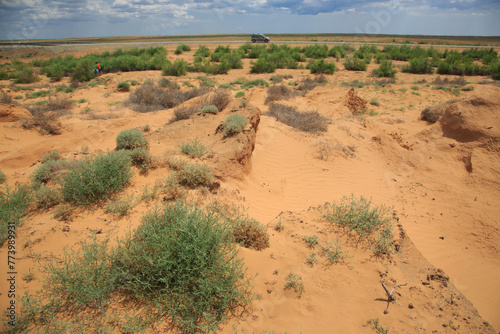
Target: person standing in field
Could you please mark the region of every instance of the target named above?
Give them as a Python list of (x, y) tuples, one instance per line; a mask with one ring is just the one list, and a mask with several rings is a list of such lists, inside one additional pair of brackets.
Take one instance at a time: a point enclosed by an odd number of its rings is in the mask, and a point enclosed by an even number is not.
[(96, 63), (96, 67), (93, 69), (96, 75), (96, 77), (98, 77), (101, 70), (100, 64), (97, 61)]

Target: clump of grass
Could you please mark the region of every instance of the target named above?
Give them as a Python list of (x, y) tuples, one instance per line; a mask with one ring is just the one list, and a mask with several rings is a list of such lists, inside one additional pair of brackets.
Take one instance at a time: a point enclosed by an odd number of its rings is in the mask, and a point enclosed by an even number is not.
[(298, 296), (299, 299), (304, 291), (304, 285), (301, 276), (293, 273), (289, 273), (285, 278), (285, 283), (284, 288), (285, 290), (289, 289), (293, 289), (294, 291), (299, 293)]
[(318, 75), (313, 78), (306, 78), (300, 81), (299, 86), (298, 84), (297, 90), (302, 91), (309, 91), (320, 85), (324, 85), (327, 81), (326, 76), (322, 75)]
[(182, 53), (187, 51), (191, 51), (191, 49), (188, 45), (184, 44), (180, 44), (182, 45), (178, 45), (174, 52), (174, 54), (178, 55), (182, 54)]
[(371, 325), (373, 330), (380, 334), (387, 334), (391, 331), (390, 330), (388, 327), (384, 328), (385, 327), (380, 326), (378, 317), (377, 319), (370, 319), (367, 321), (367, 325)]
[(201, 108), (201, 113), (206, 114), (211, 113), (209, 114), (214, 114), (214, 115), (218, 114), (219, 110), (218, 110), (217, 106), (213, 105), (208, 105)]
[(42, 184), (46, 184), (53, 180), (58, 180), (59, 172), (66, 169), (68, 165), (67, 161), (51, 159), (46, 161), (34, 171), (32, 175), (30, 176), (31, 182), (34, 188), (39, 188)]
[(63, 178), (64, 183), (62, 189), (63, 194), (66, 201), (75, 203), (81, 205), (89, 206), (109, 196), (115, 192), (121, 190), (131, 177), (132, 173), (130, 168), (131, 160), (129, 154), (122, 150), (87, 157), (69, 169)]
[(279, 220), (273, 227), (277, 232), (281, 232), (285, 229), (285, 225), (282, 220)]
[(327, 221), (338, 225), (346, 229), (350, 236), (354, 231), (358, 241), (365, 240), (369, 243), (377, 255), (392, 253), (393, 244), (392, 233), (388, 233), (392, 228), (390, 212), (390, 208), (383, 206), (374, 207), (371, 202), (362, 196), (358, 198), (353, 195), (349, 197), (345, 196), (337, 203), (328, 203), (324, 216)]
[(21, 219), (27, 212), (32, 199), (32, 190), (26, 185), (16, 185), (14, 189), (12, 189), (7, 186), (0, 190), (0, 247), (4, 243), (7, 238), (8, 223), (14, 223), (16, 226), (20, 223)]
[(58, 205), (54, 211), (53, 214), (53, 218), (59, 221), (63, 221), (67, 222), (72, 220), (73, 216), (74, 207), (68, 203), (63, 203), (59, 205)]
[(327, 243), (322, 249), (323, 252), (325, 256), (326, 256), (330, 263), (335, 264), (340, 262), (344, 262), (344, 259), (351, 257), (348, 252), (347, 252), (342, 249), (342, 245), (340, 242), (336, 241), (336, 242)]
[(312, 267), (318, 262), (318, 260), (316, 254), (313, 252), (311, 255), (306, 258), (305, 263)]
[(210, 167), (206, 165), (202, 165), (195, 163), (190, 163), (192, 164), (187, 164), (176, 173), (176, 178), (179, 184), (191, 188), (195, 188), (201, 186), (206, 186), (210, 185), (213, 181), (213, 175)]
[(37, 209), (45, 210), (55, 206), (62, 202), (62, 195), (60, 189), (45, 186), (41, 186), (36, 190), (35, 195), (35, 204)]
[(366, 71), (367, 67), (367, 63), (364, 60), (357, 57), (348, 57), (344, 63), (344, 65), (345, 69), (351, 71)]
[(199, 106), (194, 105), (186, 106), (182, 105), (174, 110), (174, 116), (172, 120), (170, 122), (178, 121), (186, 119), (188, 119), (194, 114), (198, 113), (200, 110)]
[(130, 89), (130, 84), (127, 82), (120, 82), (119, 84), (118, 82), (117, 89), (120, 91), (124, 92), (128, 92)]
[(275, 103), (271, 103), (269, 110), (265, 115), (273, 117), (285, 124), (300, 130), (308, 132), (323, 132), (327, 131), (327, 124), (331, 121), (327, 118), (322, 116), (316, 111), (311, 111), (299, 112), (296, 107)]
[(104, 210), (108, 213), (121, 217), (128, 215), (132, 209), (134, 205), (135, 200), (133, 194), (130, 194), (123, 197), (112, 200), (108, 202)]
[(183, 143), (180, 145), (180, 149), (182, 153), (189, 156), (193, 158), (200, 158), (206, 154), (208, 153), (208, 149), (203, 145), (197, 137), (190, 141)]
[(236, 98), (239, 98), (245, 96), (245, 92), (241, 91), (238, 91), (235, 95)]
[(309, 248), (313, 248), (319, 243), (317, 235), (310, 235), (312, 236), (304, 237), (304, 241)]
[(0, 184), (1, 184), (5, 183), (6, 179), (6, 175), (0, 170)]
[(249, 122), (247, 118), (241, 115), (237, 114), (230, 114), (223, 123), (222, 128), (223, 136), (226, 137), (232, 136), (241, 132)]
[(135, 166), (140, 169), (141, 173), (147, 173), (147, 171), (151, 168), (152, 160), (152, 156), (150, 152), (145, 148), (141, 147), (137, 147), (135, 148), (130, 150), (126, 150), (131, 160), (131, 164)]
[(42, 163), (46, 163), (47, 161), (54, 160), (58, 160), (62, 159), (62, 154), (56, 149), (55, 149), (45, 153), (41, 161)]
[(375, 97), (371, 99), (370, 103), (371, 105), (380, 106), (380, 101), (379, 103), (378, 98)]
[(127, 150), (131, 150), (137, 148), (142, 148), (146, 149), (150, 146), (142, 131), (138, 129), (128, 129), (120, 132), (116, 138), (116, 150), (120, 150), (124, 149)]

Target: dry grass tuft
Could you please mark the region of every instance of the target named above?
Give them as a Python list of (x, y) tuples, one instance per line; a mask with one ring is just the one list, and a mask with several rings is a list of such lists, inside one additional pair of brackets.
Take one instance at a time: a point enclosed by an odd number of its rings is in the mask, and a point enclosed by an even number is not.
[(265, 115), (273, 117), (285, 124), (300, 130), (314, 133), (327, 131), (327, 125), (331, 123), (331, 120), (321, 115), (316, 111), (309, 111), (299, 112), (296, 107), (275, 103), (271, 103), (269, 110)]
[(424, 120), (431, 124), (435, 123), (441, 118), (449, 104), (450, 104), (457, 101), (455, 100), (451, 100), (444, 103), (437, 105), (428, 107), (424, 109), (421, 113), (421, 120)]
[(280, 85), (274, 85), (268, 88), (267, 92), (267, 96), (265, 102), (265, 104), (269, 104), (269, 103), (281, 100), (285, 100), (290, 99), (294, 95), (291, 89), (286, 86), (282, 84)]

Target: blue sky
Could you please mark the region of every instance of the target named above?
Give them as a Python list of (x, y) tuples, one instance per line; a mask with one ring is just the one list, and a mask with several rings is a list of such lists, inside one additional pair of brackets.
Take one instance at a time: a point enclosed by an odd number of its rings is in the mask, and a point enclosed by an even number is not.
[(171, 35), (234, 33), (327, 33), (463, 35), (500, 36), (500, 0), (399, 0), (383, 1), (361, 0), (240, 0), (231, 1), (225, 0), (206, 1), (202, 0), (79, 0), (58, 1), (37, 0), (0, 0), (0, 40), (112, 36)]

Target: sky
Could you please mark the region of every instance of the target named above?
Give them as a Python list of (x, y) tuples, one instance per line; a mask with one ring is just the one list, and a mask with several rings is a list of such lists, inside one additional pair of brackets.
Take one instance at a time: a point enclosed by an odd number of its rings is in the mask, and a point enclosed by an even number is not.
[(119, 36), (184, 35), (240, 33), (350, 33), (367, 34), (446, 35), (479, 36), (500, 36), (500, 0), (398, 0), (384, 1), (362, 0), (216, 0), (212, 1), (198, 0), (55, 0), (0, 0), (0, 40), (45, 39), (84, 37)]

